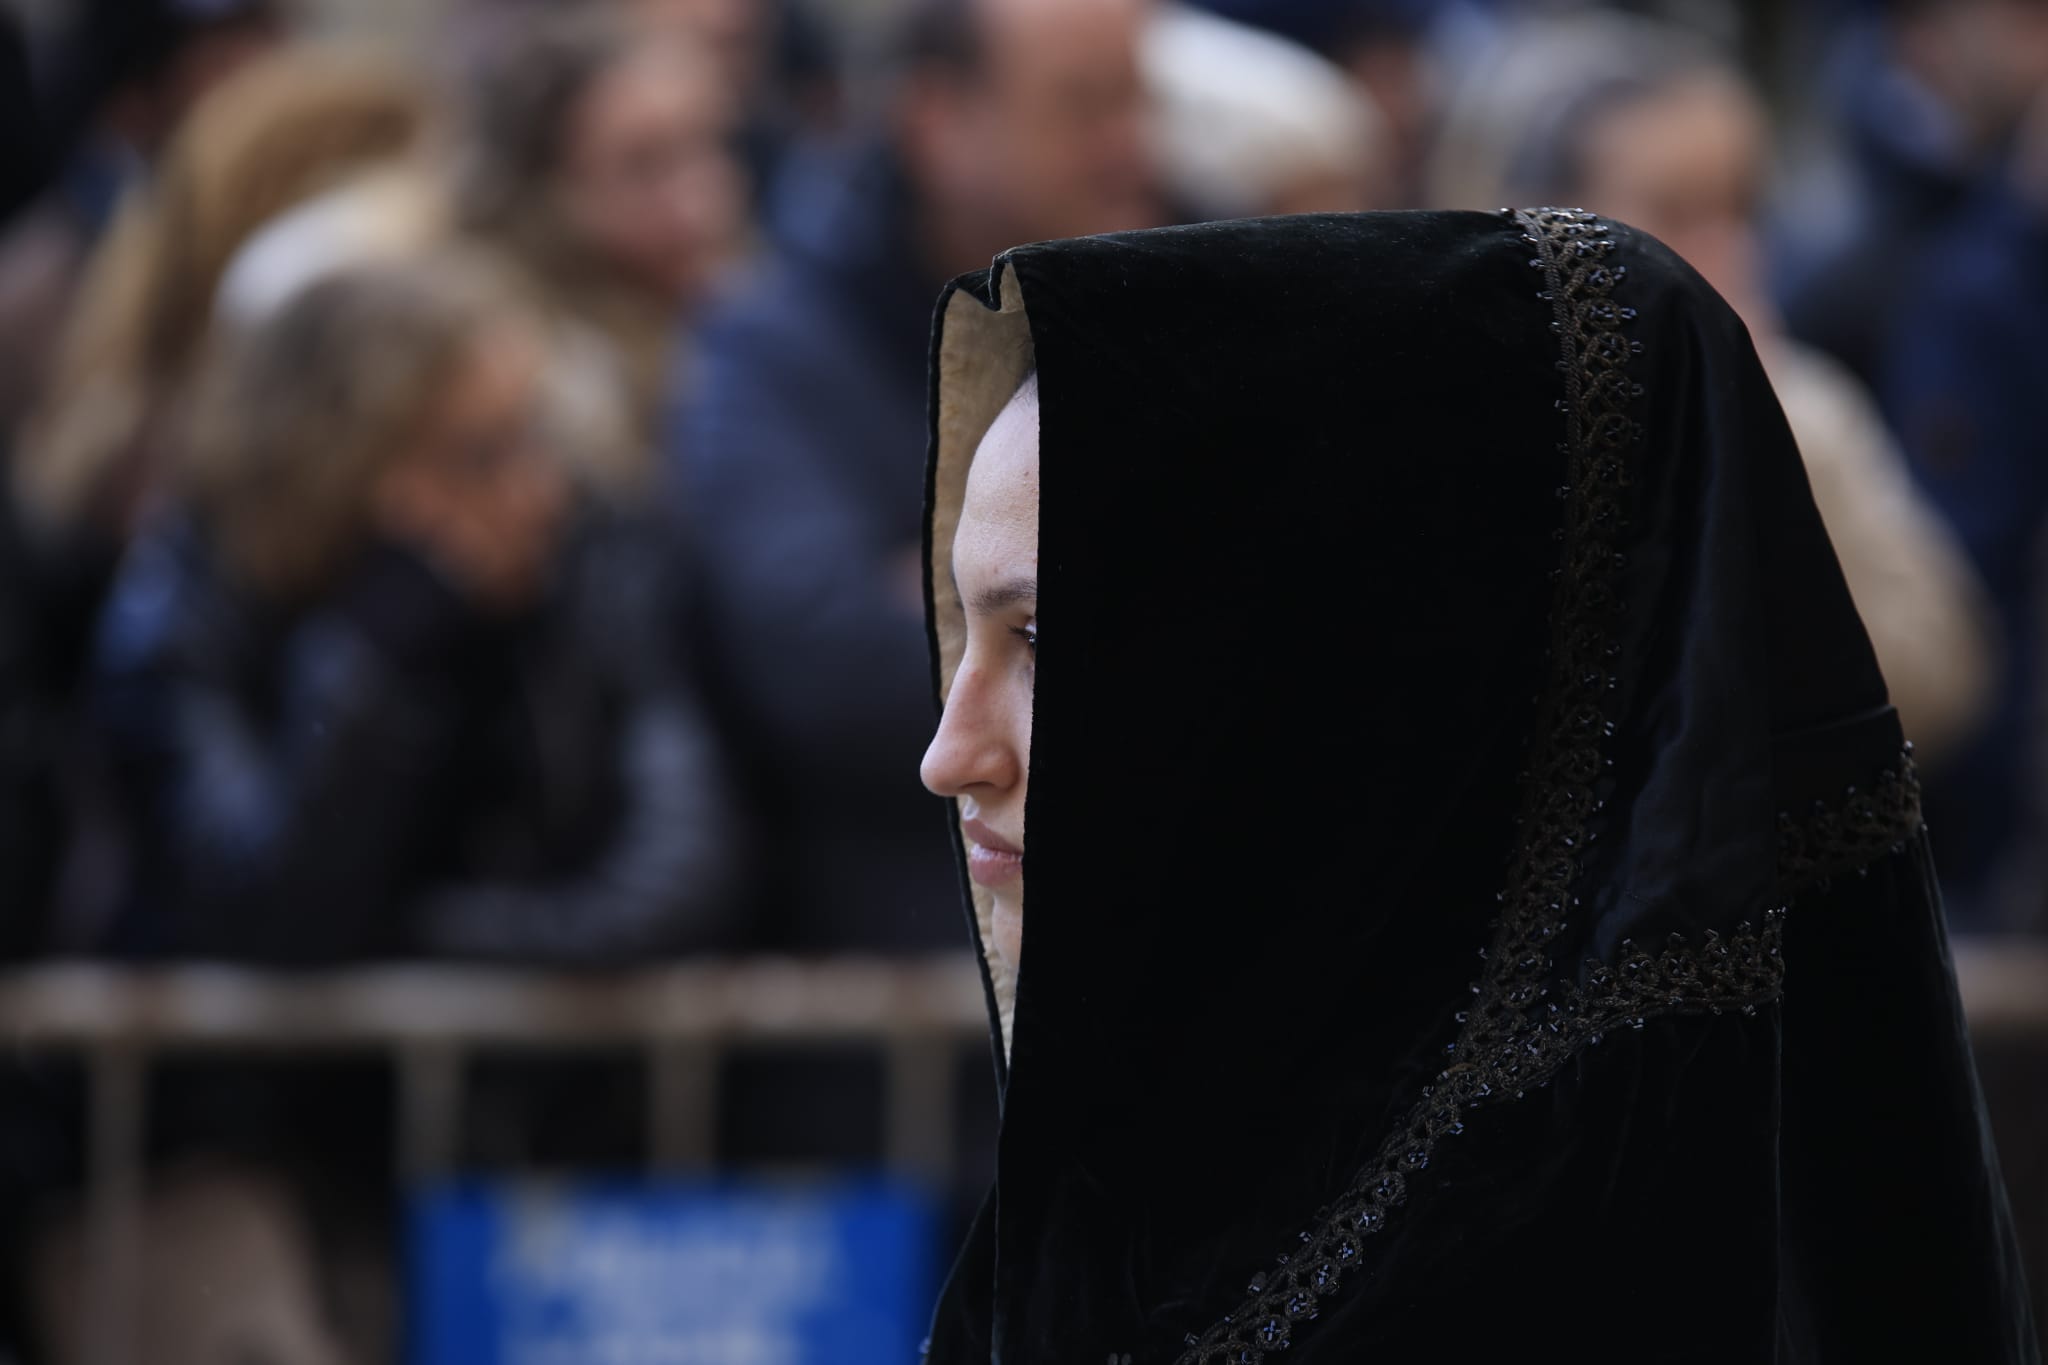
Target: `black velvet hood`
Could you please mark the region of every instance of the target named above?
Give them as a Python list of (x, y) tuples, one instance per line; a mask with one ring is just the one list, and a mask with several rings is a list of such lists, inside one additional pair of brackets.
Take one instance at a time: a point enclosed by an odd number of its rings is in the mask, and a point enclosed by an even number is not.
[(941, 702), (963, 631), (948, 561), (967, 468), (982, 432), (1034, 362), (1041, 397), (1040, 637), (1026, 830), (1027, 950), (1020, 980), (987, 977), (1003, 1103), (997, 1179), (938, 1307), (929, 1352), (942, 1365), (1386, 1361), (2034, 1361), (2007, 1204), (1988, 1139), (1903, 739), (1776, 402), (1739, 321), (1693, 272), (1652, 239), (1577, 211), (1300, 216), (1025, 246), (948, 287), (935, 326), (928, 586)]

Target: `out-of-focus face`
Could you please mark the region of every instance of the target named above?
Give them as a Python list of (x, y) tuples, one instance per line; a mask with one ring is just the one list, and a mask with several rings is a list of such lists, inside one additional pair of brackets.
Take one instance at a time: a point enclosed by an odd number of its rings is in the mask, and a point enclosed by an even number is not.
[(739, 170), (727, 144), (731, 117), (724, 94), (699, 55), (671, 40), (652, 40), (599, 77), (578, 105), (568, 127), (557, 190), (566, 221), (590, 250), (644, 287), (680, 304), (696, 299), (734, 248), (740, 233), (743, 200)]
[(1924, 6), (1894, 22), (1892, 32), (1895, 54), (1917, 78), (1929, 85), (1960, 121), (1980, 149), (1995, 146), (2048, 83), (2048, 7), (2035, 0), (1950, 0), (1946, 3)]
[(536, 597), (556, 552), (570, 491), (560, 460), (543, 439), (545, 343), (533, 327), (519, 324), (478, 337), (402, 452), (383, 470), (372, 490), (373, 519), (382, 534), (416, 549), (481, 606), (497, 610), (515, 609)]
[(1734, 79), (1706, 72), (1651, 96), (1631, 100), (1593, 119), (1580, 144), (1581, 180), (1577, 197), (1590, 208), (1649, 232), (1684, 257), (1739, 311), (1754, 330), (1771, 332), (1760, 276), (1753, 222), (1764, 171), (1767, 130), (1762, 112), (1753, 96)]
[(951, 87), (927, 117), (932, 127), (925, 171), (942, 193), (981, 220), (1002, 245), (1156, 225), (1160, 215), (1149, 123), (1150, 108), (1140, 66), (1140, 46), (1150, 10), (1146, 0), (980, 0), (986, 58), (981, 75)]
[(675, 33), (698, 45), (708, 58), (735, 107), (761, 73), (778, 7), (763, 0), (631, 0), (627, 10), (651, 31)]
[(1013, 973), (1020, 964), (1023, 922), (1022, 861), (1034, 683), (1038, 549), (1039, 431), (1037, 388), (1032, 380), (1008, 404), (983, 439), (971, 467), (953, 547), (953, 569), (966, 615), (965, 646), (937, 733), (924, 758), (921, 776), (932, 792), (958, 800), (973, 879), (993, 896), (994, 952)]
[(2000, 130), (2023, 114), (2048, 87), (2048, 7), (2035, 0), (2003, 0), (1991, 7), (1995, 12), (1983, 44), (1982, 62), (1998, 113)]

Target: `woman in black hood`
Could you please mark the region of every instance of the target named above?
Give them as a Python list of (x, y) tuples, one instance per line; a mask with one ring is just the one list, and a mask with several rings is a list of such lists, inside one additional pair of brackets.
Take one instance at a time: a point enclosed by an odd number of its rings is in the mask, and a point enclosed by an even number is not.
[[(996, 1182), (939, 1304), (928, 1357), (945, 1365), (1384, 1361), (2013, 1362), (2038, 1360), (2007, 1205), (1984, 1121), (1905, 745), (1775, 400), (1739, 321), (1693, 272), (1653, 240), (1580, 211), (1301, 216), (1025, 246), (948, 288), (935, 329), (929, 583), (941, 725), (924, 776), (958, 805), (1003, 1094)], [(1036, 675), (1040, 603), (1050, 652)]]

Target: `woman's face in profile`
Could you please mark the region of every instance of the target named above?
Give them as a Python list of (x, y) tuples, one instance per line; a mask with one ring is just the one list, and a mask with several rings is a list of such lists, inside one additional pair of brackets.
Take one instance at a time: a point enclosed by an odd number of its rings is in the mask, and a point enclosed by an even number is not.
[(1039, 414), (1037, 384), (1027, 380), (985, 434), (971, 466), (953, 548), (953, 568), (966, 619), (965, 647), (937, 733), (921, 765), (924, 783), (935, 793), (958, 800), (973, 879), (992, 893), (994, 913), (994, 951), (1014, 973), (1021, 960), (1023, 897), (1022, 864), (1034, 677), (1039, 478)]

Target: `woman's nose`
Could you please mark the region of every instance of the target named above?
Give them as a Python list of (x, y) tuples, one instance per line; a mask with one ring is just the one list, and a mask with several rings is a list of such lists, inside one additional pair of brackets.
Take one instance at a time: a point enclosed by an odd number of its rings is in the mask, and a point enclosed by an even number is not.
[(992, 724), (992, 713), (981, 694), (984, 681), (977, 672), (964, 667), (956, 677), (936, 733), (924, 756), (920, 772), (925, 786), (939, 796), (957, 797), (976, 787), (1006, 788), (1014, 782), (1017, 766), (1011, 746), (999, 727)]
[(962, 760), (958, 720), (957, 685), (954, 696), (950, 697), (942, 714), (939, 726), (923, 757), (919, 774), (924, 784), (934, 794), (944, 797), (959, 797), (967, 784), (962, 775), (965, 765)]

